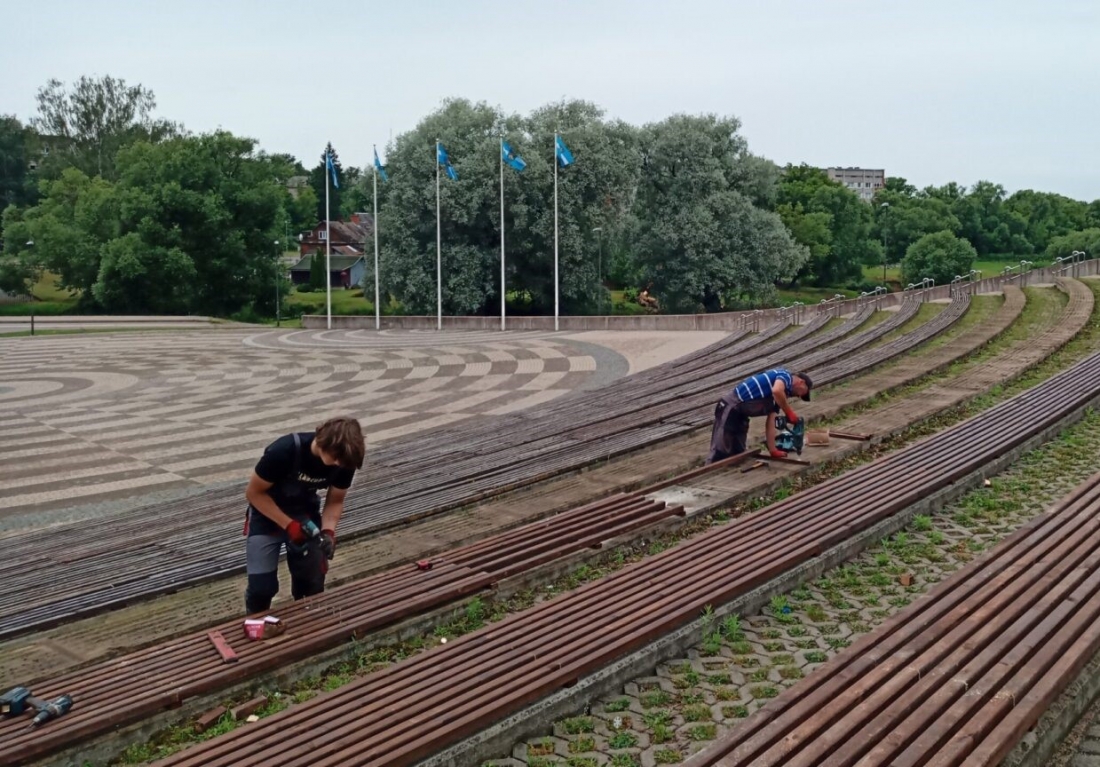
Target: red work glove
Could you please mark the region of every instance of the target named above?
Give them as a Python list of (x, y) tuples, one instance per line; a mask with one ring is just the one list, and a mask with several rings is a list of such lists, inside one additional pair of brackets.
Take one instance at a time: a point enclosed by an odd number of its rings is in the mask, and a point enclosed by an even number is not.
[(324, 529), (321, 534), (320, 541), (321, 549), (325, 557), (329, 560), (333, 559), (336, 546), (336, 535), (333, 529)]
[(772, 458), (786, 458), (788, 454), (782, 450), (776, 449), (771, 449), (770, 454)]
[(794, 410), (788, 407), (785, 412), (786, 417), (788, 422), (792, 426), (797, 423), (798, 419), (797, 415)]
[(300, 546), (306, 543), (308, 539), (307, 535), (300, 522), (292, 519), (285, 529), (290, 543), (296, 546)]

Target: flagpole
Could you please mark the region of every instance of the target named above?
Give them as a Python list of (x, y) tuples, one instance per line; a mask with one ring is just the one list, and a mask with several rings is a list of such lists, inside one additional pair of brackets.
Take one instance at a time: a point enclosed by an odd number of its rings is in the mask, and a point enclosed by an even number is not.
[(501, 331), (505, 330), (506, 321), (505, 316), (506, 312), (505, 307), (505, 225), (504, 192), (504, 141), (503, 134), (501, 138), (500, 167), (500, 189), (501, 219), (500, 223), (501, 237)]
[(441, 271), (441, 235), (440, 212), (440, 173), (439, 150), (440, 143), (437, 138), (436, 147), (436, 179), (437, 213), (437, 330), (441, 330), (442, 324), (441, 318), (442, 314)]
[(330, 171), (331, 153), (326, 158), (324, 173), (326, 181), (325, 193), (326, 199), (326, 293), (327, 319), (327, 329), (331, 329), (332, 325), (331, 292), (331, 238), (329, 177)]
[[(376, 331), (380, 329), (380, 319), (379, 252), (378, 218), (377, 195), (378, 168), (376, 163), (374, 168), (373, 189), (373, 220), (374, 248), (375, 252), (374, 257), (375, 289), (376, 325)], [(373, 146), (375, 157), (377, 161), (377, 155), (376, 146)]]
[(559, 256), (558, 227), (558, 156), (557, 141), (558, 135), (555, 131), (554, 140), (553, 160), (554, 170), (554, 330), (559, 331), (559, 269), (558, 260)]

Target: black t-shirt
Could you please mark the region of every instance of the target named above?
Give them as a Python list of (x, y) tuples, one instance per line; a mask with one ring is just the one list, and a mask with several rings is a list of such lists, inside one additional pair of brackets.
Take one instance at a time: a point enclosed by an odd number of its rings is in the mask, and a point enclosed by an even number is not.
[[(300, 433), (296, 462), (294, 433), (279, 438), (269, 445), (255, 467), (256, 474), (262, 479), (272, 483), (269, 493), (281, 510), (293, 517), (309, 516), (319, 523), (320, 499), (316, 491), (330, 487), (345, 489), (350, 487), (355, 473), (354, 469), (326, 465), (312, 453), (314, 433)], [(252, 524), (264, 529), (264, 533), (277, 531), (279, 527), (254, 509)]]

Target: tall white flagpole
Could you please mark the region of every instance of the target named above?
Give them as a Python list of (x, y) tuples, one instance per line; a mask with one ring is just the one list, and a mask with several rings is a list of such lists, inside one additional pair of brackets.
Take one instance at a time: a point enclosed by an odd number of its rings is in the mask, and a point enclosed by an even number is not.
[(441, 320), (442, 314), (441, 271), (441, 235), (440, 212), (440, 173), (439, 150), (440, 143), (437, 138), (436, 147), (436, 181), (437, 203), (437, 330), (441, 330), (442, 324)]
[(506, 323), (505, 314), (505, 222), (504, 195), (504, 140), (502, 135), (501, 139), (500, 168), (500, 186), (501, 218), (500, 222), (501, 236), (501, 329), (504, 332)]
[[(377, 191), (378, 169), (376, 164), (374, 168), (373, 191), (373, 217), (372, 221), (374, 238), (374, 251), (375, 295), (376, 317), (376, 331), (380, 329), (380, 310), (379, 245), (378, 222)], [(377, 158), (376, 146), (373, 146), (375, 158)]]
[(324, 172), (326, 183), (326, 279), (327, 329), (331, 329), (332, 325), (331, 290), (331, 252), (330, 195), (329, 191), (330, 175), (330, 167), (331, 155), (327, 154), (325, 163)]
[(558, 135), (555, 131), (554, 140), (553, 158), (554, 172), (554, 330), (559, 331), (559, 276), (558, 253), (559, 249), (558, 238), (558, 165), (557, 142)]

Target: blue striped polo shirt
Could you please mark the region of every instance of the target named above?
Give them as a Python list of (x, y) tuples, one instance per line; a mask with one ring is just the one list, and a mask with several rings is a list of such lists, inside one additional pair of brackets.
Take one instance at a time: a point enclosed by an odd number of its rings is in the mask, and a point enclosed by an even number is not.
[(742, 402), (772, 398), (772, 387), (776, 380), (781, 380), (785, 383), (788, 393), (793, 391), (793, 380), (791, 374), (786, 369), (772, 369), (752, 376), (739, 383), (734, 391), (738, 399)]

